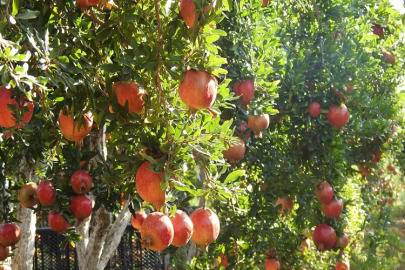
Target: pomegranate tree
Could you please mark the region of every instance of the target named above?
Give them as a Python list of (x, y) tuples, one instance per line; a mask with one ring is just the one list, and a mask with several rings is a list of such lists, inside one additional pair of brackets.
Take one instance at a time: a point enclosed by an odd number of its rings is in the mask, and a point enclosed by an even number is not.
[(322, 211), (325, 215), (326, 217), (331, 218), (338, 218), (343, 210), (343, 201), (341, 200), (332, 199), (329, 203), (323, 203), (322, 206)]
[(43, 206), (51, 206), (55, 201), (55, 190), (51, 183), (47, 181), (43, 181), (38, 185), (37, 192), (37, 196), (40, 202)]
[(269, 127), (270, 123), (270, 119), (268, 114), (264, 114), (260, 115), (249, 115), (248, 118), (248, 125), (250, 129), (254, 131), (255, 135), (256, 138), (260, 138), (261, 136), (262, 131), (266, 130)]
[(65, 230), (69, 227), (69, 224), (65, 217), (58, 212), (54, 210), (48, 214), (48, 223), (52, 230), (56, 231), (57, 232), (61, 232)]
[(93, 181), (90, 175), (87, 171), (80, 170), (73, 173), (70, 180), (71, 184), (71, 185), (74, 191), (78, 194), (84, 194), (88, 192), (91, 189)]
[(282, 208), (278, 211), (279, 213), (288, 214), (293, 210), (294, 206), (294, 202), (291, 198), (285, 197), (286, 198), (282, 198), (278, 199), (276, 204), (278, 205), (281, 204), (282, 206)]
[(139, 231), (141, 228), (143, 223), (147, 216), (147, 214), (143, 211), (138, 211), (135, 213), (135, 217), (133, 216), (132, 215), (131, 222), (132, 226), (137, 230)]
[(319, 103), (318, 102), (315, 102), (311, 103), (311, 104), (309, 108), (309, 114), (313, 117), (318, 117), (320, 115), (321, 111), (321, 107)]
[(316, 247), (321, 251), (328, 250), (332, 248), (335, 245), (336, 241), (336, 233), (334, 229), (328, 225), (324, 224), (320, 224), (315, 228), (313, 236), (313, 240)]
[(163, 191), (161, 187), (161, 183), (164, 177), (164, 173), (156, 173), (147, 167), (152, 163), (148, 161), (142, 164), (139, 168), (136, 175), (136, 189), (140, 197), (144, 200), (153, 204), (155, 210), (158, 211), (165, 203), (165, 191)]
[(330, 184), (326, 182), (321, 182), (323, 183), (318, 183), (316, 187), (317, 188), (316, 192), (316, 196), (319, 201), (323, 203), (329, 203), (333, 198), (334, 193), (333, 188)]
[[(62, 134), (67, 140), (76, 142), (77, 146), (82, 146), (82, 141), (90, 132), (92, 128), (93, 124), (93, 117), (91, 112), (88, 112), (83, 115), (82, 120), (85, 122), (79, 127), (79, 123), (75, 122), (70, 114), (65, 116), (62, 109), (59, 114), (59, 119), (58, 117), (59, 125)], [(69, 114), (69, 109), (68, 112)]]
[(219, 234), (220, 228), (220, 224), (219, 219), (215, 212), (207, 208), (199, 208), (193, 212), (190, 216), (190, 218), (194, 226), (194, 231), (191, 238), (194, 243), (200, 246), (202, 250), (206, 250), (208, 245), (214, 241), (215, 241)]
[(135, 82), (115, 82), (112, 87), (112, 91), (116, 93), (119, 104), (124, 107), (128, 101), (128, 113), (135, 113), (140, 115), (144, 106), (144, 102), (143, 97), (145, 91), (139, 87)]
[(193, 233), (193, 224), (191, 220), (188, 215), (184, 212), (180, 210), (177, 210), (174, 215), (174, 216), (170, 218), (171, 221), (173, 225), (174, 231), (174, 237), (172, 243), (170, 244), (177, 247), (181, 247), (188, 243)]
[(0, 86), (0, 126), (7, 128), (16, 127), (16, 119), (13, 114), (13, 111), (9, 110), (8, 105), (16, 106), (16, 107), (20, 106), (20, 110), (22, 110), (21, 105), (24, 109), (28, 109), (28, 112), (25, 112), (20, 120), (20, 122), (16, 128), (24, 127), (25, 123), (29, 123), (32, 117), (33, 113), (34, 105), (31, 99), (30, 99), (24, 95), (20, 99), (19, 105), (16, 100), (12, 97), (13, 89), (8, 89), (4, 86)]
[(18, 193), (18, 198), (21, 204), (22, 205), (27, 208), (35, 206), (38, 202), (37, 191), (37, 186), (35, 183), (31, 182), (22, 186)]
[(244, 159), (243, 158), (245, 154), (245, 144), (243, 139), (239, 138), (238, 137), (239, 144), (232, 144), (228, 149), (223, 151), (224, 158), (230, 162), (230, 163), (234, 163), (242, 159)]
[(70, 210), (72, 214), (76, 219), (80, 221), (85, 219), (89, 217), (92, 213), (92, 202), (90, 198), (84, 195), (80, 196), (76, 196), (71, 199)]
[(189, 108), (188, 113), (191, 114), (196, 113), (198, 110), (210, 108), (214, 102), (216, 98), (217, 92), (217, 81), (214, 76), (207, 72), (198, 70), (191, 69), (185, 72), (184, 80), (180, 83), (179, 90), (179, 94), (181, 99)]
[(156, 251), (160, 251), (165, 249), (172, 243), (174, 236), (174, 229), (171, 221), (168, 216), (160, 212), (155, 212), (148, 215), (144, 221), (141, 228), (141, 234), (142, 242), (143, 246), (151, 250)]
[(21, 232), (20, 228), (16, 225), (15, 224), (7, 223), (0, 227), (0, 244), (4, 246), (13, 246), (19, 242), (21, 237)]
[(349, 112), (345, 105), (341, 103), (340, 108), (339, 108), (335, 106), (331, 106), (327, 115), (329, 123), (333, 126), (339, 128), (341, 128), (346, 125), (349, 119)]
[(234, 91), (236, 96), (242, 96), (241, 103), (244, 105), (248, 105), (250, 102), (254, 97), (255, 89), (254, 82), (251, 80), (245, 80), (247, 81), (237, 82), (235, 83), (233, 87), (233, 91)]

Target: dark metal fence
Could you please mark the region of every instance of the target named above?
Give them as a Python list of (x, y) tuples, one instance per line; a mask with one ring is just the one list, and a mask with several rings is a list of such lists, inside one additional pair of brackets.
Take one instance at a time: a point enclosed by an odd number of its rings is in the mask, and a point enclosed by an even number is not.
[[(60, 245), (65, 241), (65, 237), (53, 231), (49, 228), (38, 228), (35, 243), (34, 270), (78, 270), (76, 249), (68, 244), (64, 247)], [(158, 252), (150, 251), (143, 249), (139, 240), (139, 235), (137, 236), (133, 228), (129, 225), (126, 230), (117, 249), (104, 270), (132, 270), (136, 269), (145, 270), (159, 270), (164, 269), (162, 260)]]

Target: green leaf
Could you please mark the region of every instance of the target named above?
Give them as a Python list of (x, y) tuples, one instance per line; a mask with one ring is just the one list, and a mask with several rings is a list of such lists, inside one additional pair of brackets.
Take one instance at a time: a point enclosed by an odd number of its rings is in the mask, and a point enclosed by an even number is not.
[(122, 71), (122, 67), (120, 65), (116, 64), (103, 64), (105, 65), (100, 65), (98, 68), (105, 71), (110, 72), (118, 72)]
[(13, 0), (12, 9), (12, 16), (14, 17), (18, 12), (19, 4), (19, 0)]
[(245, 175), (245, 170), (238, 170), (234, 171), (227, 176), (224, 182), (224, 184), (228, 183), (229, 182), (234, 181), (240, 177), (244, 175)]
[(25, 12), (17, 15), (16, 18), (17, 19), (28, 20), (37, 18), (37, 17), (40, 13), (39, 11), (27, 10)]

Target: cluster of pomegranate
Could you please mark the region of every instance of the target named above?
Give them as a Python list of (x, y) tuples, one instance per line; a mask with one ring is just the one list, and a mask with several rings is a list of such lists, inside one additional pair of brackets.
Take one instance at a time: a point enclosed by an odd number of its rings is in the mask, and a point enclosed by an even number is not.
[[(329, 112), (327, 113), (327, 117), (330, 124), (334, 127), (341, 128), (346, 125), (349, 119), (349, 112), (345, 104), (341, 104), (339, 108), (335, 106), (333, 106), (329, 107)], [(320, 115), (321, 111), (321, 107), (319, 103), (315, 102), (311, 103), (311, 104), (309, 108), (309, 112), (312, 117), (317, 117)]]
[[(72, 197), (69, 209), (72, 215), (79, 221), (81, 221), (91, 215), (93, 208), (91, 199), (85, 195), (92, 187), (92, 179), (90, 175), (87, 171), (81, 170), (77, 171), (71, 176), (70, 181), (72, 188), (79, 196)], [(18, 194), (18, 198), (21, 204), (25, 207), (33, 207), (39, 202), (44, 206), (48, 207), (54, 205), (56, 198), (56, 193), (55, 189), (49, 181), (42, 181), (38, 186), (32, 182), (28, 183), (21, 187)], [(69, 222), (67, 220), (60, 212), (53, 210), (48, 214), (48, 223), (52, 230), (59, 232), (66, 230), (69, 226)]]
[(9, 255), (9, 247), (14, 247), (20, 240), (21, 236), (21, 232), (20, 228), (16, 225), (11, 223), (7, 223), (0, 227), (0, 261), (4, 261)]

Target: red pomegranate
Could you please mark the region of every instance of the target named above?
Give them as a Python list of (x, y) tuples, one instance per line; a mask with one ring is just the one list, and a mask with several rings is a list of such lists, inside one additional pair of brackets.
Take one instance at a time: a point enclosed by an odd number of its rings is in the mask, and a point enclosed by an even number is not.
[(349, 112), (345, 105), (343, 104), (341, 104), (340, 109), (335, 106), (331, 106), (327, 115), (329, 121), (332, 126), (339, 128), (341, 128), (346, 125), (349, 119)]
[(51, 206), (55, 201), (55, 190), (51, 183), (47, 181), (42, 181), (38, 186), (37, 191), (37, 195), (40, 202), (43, 206)]
[(219, 261), (216, 257), (215, 262), (218, 267), (225, 267), (225, 268), (229, 266), (229, 261), (228, 263), (227, 255), (225, 255), (221, 252), (220, 256), (218, 257), (220, 258)]
[(78, 129), (79, 125), (80, 124), (76, 122), (72, 119), (71, 115), (67, 115), (67, 116), (63, 114), (63, 110), (61, 110), (58, 119), (61, 132), (63, 135), (67, 140), (77, 142), (78, 146), (81, 146), (81, 142), (90, 132), (92, 128), (93, 124), (93, 117), (91, 112), (88, 112), (83, 115), (84, 123), (84, 124), (80, 126), (80, 129)]
[(276, 270), (280, 269), (280, 265), (279, 261), (278, 261), (274, 259), (270, 259), (266, 261), (265, 270)]
[(342, 261), (338, 261), (336, 264), (336, 268), (334, 269), (339, 270), (348, 270), (350, 269), (350, 265), (349, 264)]
[(343, 210), (343, 201), (341, 200), (332, 199), (329, 203), (323, 203), (322, 206), (322, 211), (325, 215), (326, 217), (331, 218), (338, 218)]
[(143, 223), (147, 216), (147, 214), (143, 211), (138, 211), (135, 213), (135, 217), (133, 216), (132, 215), (131, 222), (132, 226), (137, 230), (139, 231), (141, 228)]
[(247, 138), (250, 138), (250, 132), (246, 134), (245, 133), (245, 132), (248, 128), (248, 124), (244, 122), (242, 122), (244, 123), (239, 126), (240, 134), (245, 134), (243, 135)]
[[(8, 89), (4, 86), (0, 86), (0, 126), (7, 128), (16, 127), (16, 120), (13, 115), (13, 111), (8, 110), (8, 105), (18, 106), (17, 102), (16, 102), (15, 98), (11, 98), (13, 89)], [(23, 117), (20, 119), (20, 123), (18, 124), (17, 128), (23, 127), (27, 123), (29, 123), (32, 117), (33, 113), (34, 105), (31, 99), (25, 96), (20, 98), (20, 106), (24, 107), (24, 108), (28, 109), (28, 112), (24, 113)]]
[(9, 248), (4, 246), (0, 244), (0, 261), (3, 261), (8, 258), (9, 254)]
[(10, 266), (6, 265), (0, 265), (0, 270), (12, 270), (12, 268)]
[(152, 163), (148, 161), (140, 166), (136, 175), (136, 188), (139, 195), (142, 199), (153, 204), (155, 210), (158, 211), (165, 203), (165, 192), (161, 188), (161, 183), (163, 179), (164, 175), (163, 173), (156, 173), (147, 167)]
[(19, 227), (17, 225), (8, 223), (9, 224), (4, 224), (0, 229), (0, 244), (4, 246), (13, 246), (19, 242), (21, 237), (21, 231)]
[(80, 196), (72, 197), (71, 201), (70, 210), (73, 215), (76, 219), (80, 221), (85, 219), (89, 217), (92, 213), (93, 208), (92, 206), (92, 202), (90, 198), (84, 195)]
[(217, 82), (214, 76), (207, 72), (198, 70), (190, 69), (185, 74), (184, 80), (180, 83), (179, 90), (179, 94), (181, 99), (189, 108), (188, 114), (192, 114), (202, 109), (206, 109), (212, 106), (216, 98), (217, 92)]
[(67, 220), (60, 213), (53, 210), (48, 215), (48, 223), (52, 230), (59, 232), (61, 232), (65, 230), (69, 227), (69, 224)]
[(269, 127), (270, 121), (269, 115), (268, 114), (264, 114), (262, 115), (249, 115), (248, 118), (248, 124), (249, 128), (255, 132), (255, 138), (260, 138), (261, 136), (261, 132), (265, 130)]
[(121, 106), (125, 107), (126, 102), (128, 102), (128, 113), (135, 113), (140, 115), (144, 106), (144, 102), (143, 97), (145, 91), (139, 87), (135, 82), (118, 82), (113, 84), (112, 91), (116, 93), (118, 102)]
[(373, 31), (373, 34), (378, 35), (381, 39), (383, 35), (383, 30), (380, 25), (376, 24), (375, 23), (372, 27)]
[(336, 244), (336, 245), (342, 249), (344, 249), (349, 243), (349, 238), (345, 233), (343, 236), (337, 237)]
[(362, 176), (367, 176), (371, 174), (371, 173), (366, 166), (364, 166), (358, 165), (358, 169)]
[(77, 3), (85, 6), (89, 6), (98, 5), (100, 1), (101, 0), (76, 0)]
[(383, 53), (384, 58), (385, 56), (385, 61), (389, 64), (390, 64), (394, 65), (395, 63), (395, 57), (392, 55), (388, 53)]
[(388, 171), (392, 171), (394, 168), (395, 167), (391, 164), (390, 163), (387, 167), (387, 168)]
[(170, 218), (171, 221), (173, 225), (174, 231), (174, 237), (172, 243), (170, 244), (177, 247), (181, 247), (188, 243), (193, 233), (193, 224), (191, 220), (188, 215), (184, 212), (180, 210), (177, 210), (174, 215), (174, 216)]
[(37, 186), (35, 183), (31, 182), (22, 186), (20, 190), (18, 192), (18, 199), (23, 206), (26, 207), (26, 208), (35, 206), (38, 202), (37, 191)]
[(63, 171), (59, 170), (57, 171), (59, 179), (63, 184), (66, 180), (65, 175), (65, 173)]
[(282, 208), (278, 211), (279, 213), (288, 214), (293, 210), (294, 206), (294, 202), (291, 198), (285, 197), (286, 198), (282, 198), (278, 199), (276, 204), (278, 205), (281, 204), (282, 206)]
[(300, 246), (299, 249), (300, 251), (304, 253), (306, 249), (307, 251), (310, 247), (310, 240), (308, 239), (306, 239), (302, 241)]
[(329, 203), (333, 198), (334, 193), (333, 188), (330, 184), (326, 182), (321, 182), (323, 183), (318, 183), (316, 187), (317, 188), (316, 192), (316, 196), (320, 202), (325, 203)]
[(262, 0), (262, 7), (267, 7), (268, 6), (269, 0)]
[(200, 245), (202, 250), (207, 250), (207, 246), (214, 241), (215, 241), (219, 234), (220, 228), (220, 224), (219, 219), (215, 212), (207, 208), (199, 208), (193, 212), (190, 216), (190, 218), (194, 226), (194, 231), (191, 239), (195, 244)]
[(226, 150), (223, 151), (224, 158), (230, 162), (230, 163), (234, 163), (242, 159), (244, 159), (243, 158), (245, 154), (245, 144), (243, 139), (239, 138), (238, 139), (240, 145), (234, 144)]
[(93, 181), (90, 175), (87, 171), (80, 170), (73, 173), (70, 180), (71, 184), (71, 185), (74, 191), (78, 194), (84, 194), (88, 192), (91, 189)]
[(328, 250), (332, 248), (336, 242), (336, 235), (335, 230), (331, 227), (325, 224), (320, 224), (315, 228), (313, 236), (313, 240), (316, 247), (321, 251)]
[(320, 115), (321, 111), (321, 107), (319, 103), (317, 102), (312, 102), (309, 108), (309, 112), (312, 117), (318, 117)]
[(235, 92), (235, 96), (242, 96), (241, 103), (244, 105), (248, 105), (250, 102), (254, 97), (255, 89), (254, 82), (251, 80), (245, 80), (247, 81), (237, 82), (235, 83), (233, 87), (233, 91)]
[(345, 86), (348, 92), (352, 92), (354, 90), (354, 86)]
[(393, 204), (393, 199), (391, 198), (390, 197), (387, 201), (388, 204), (391, 205)]
[(142, 225), (141, 230), (142, 245), (154, 251), (160, 251), (165, 249), (172, 243), (174, 236), (174, 229), (172, 223), (169, 218), (169, 217), (164, 214), (160, 212), (154, 212), (147, 216)]
[(195, 21), (197, 13), (193, 10), (195, 10), (195, 5), (193, 0), (182, 0), (180, 6), (180, 13), (184, 21), (185, 21), (189, 28), (193, 28)]

